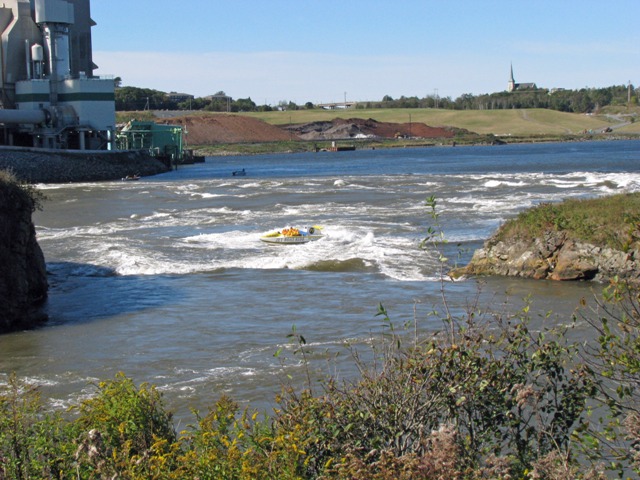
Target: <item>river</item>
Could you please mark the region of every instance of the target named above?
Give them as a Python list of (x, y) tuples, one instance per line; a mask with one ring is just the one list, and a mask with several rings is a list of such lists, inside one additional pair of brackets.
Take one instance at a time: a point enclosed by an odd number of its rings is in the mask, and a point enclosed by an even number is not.
[[(286, 336), (294, 329), (306, 338), (314, 364), (347, 377), (355, 372), (344, 342), (363, 348), (382, 330), (376, 308), (382, 303), (397, 326), (416, 319), (424, 332), (440, 328), (440, 320), (429, 313), (441, 307), (441, 286), (453, 311), (462, 312), (481, 287), (483, 302), (506, 302), (515, 310), (530, 293), (536, 306), (534, 317), (552, 309), (554, 321), (565, 321), (582, 298), (591, 297), (593, 283), (562, 284), (499, 278), (441, 283), (437, 252), (418, 248), (433, 221), (424, 200), (433, 195), (437, 200), (438, 225), (449, 242), (443, 248), (449, 260), (464, 262), (503, 221), (538, 203), (640, 190), (640, 141), (613, 141), (552, 144), (441, 148), (416, 148), (208, 158), (206, 162), (135, 182), (109, 182), (39, 186), (48, 199), (34, 218), (50, 276), (49, 323), (41, 329), (0, 336), (0, 384), (10, 373), (41, 386), (45, 400), (54, 407), (67, 407), (93, 394), (95, 381), (112, 378), (120, 370), (136, 381), (156, 384), (179, 422), (192, 420), (190, 408), (205, 409), (223, 394), (261, 409), (270, 409), (283, 381), (302, 379), (304, 367)], [(270, 246), (258, 240), (264, 232), (286, 226), (323, 226), (324, 239), (295, 246)], [(246, 177), (231, 177), (231, 171), (246, 168)], [(281, 348), (282, 358), (273, 356)]]

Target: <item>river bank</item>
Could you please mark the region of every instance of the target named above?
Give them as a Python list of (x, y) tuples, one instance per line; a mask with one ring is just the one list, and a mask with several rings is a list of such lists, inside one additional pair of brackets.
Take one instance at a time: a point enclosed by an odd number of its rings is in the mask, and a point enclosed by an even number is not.
[(41, 183), (63, 183), (117, 180), (131, 175), (148, 176), (166, 172), (170, 170), (164, 163), (143, 151), (66, 151), (18, 148), (0, 147), (0, 170), (9, 170), (19, 181), (32, 184)]
[(466, 275), (480, 276), (497, 275), (561, 281), (588, 280), (607, 282), (617, 279), (637, 284), (640, 277), (640, 265), (638, 261), (640, 254), (640, 235), (637, 211), (640, 204), (640, 195), (636, 192), (589, 199), (572, 199), (559, 203), (544, 203), (525, 211), (502, 225), (474, 254), (469, 264), (465, 267), (453, 269), (450, 274), (454, 279)]
[(602, 134), (568, 135), (533, 135), (502, 137), (491, 135), (482, 135), (470, 134), (451, 138), (411, 138), (389, 139), (344, 139), (329, 141), (303, 141), (299, 140), (264, 142), (256, 142), (250, 141), (234, 143), (218, 143), (192, 146), (193, 150), (200, 155), (212, 157), (250, 155), (287, 154), (330, 151), (332, 146), (343, 147), (353, 147), (357, 150), (406, 149), (410, 148), (437, 147), (492, 146), (523, 144), (602, 142), (614, 141), (637, 140), (638, 135), (606, 135)]

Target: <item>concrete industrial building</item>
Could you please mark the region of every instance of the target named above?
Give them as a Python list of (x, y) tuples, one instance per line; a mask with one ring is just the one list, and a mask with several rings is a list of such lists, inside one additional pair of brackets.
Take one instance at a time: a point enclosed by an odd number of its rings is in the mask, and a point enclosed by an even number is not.
[(91, 29), (95, 24), (90, 15), (90, 0), (3, 0), (0, 9), (0, 30), (1, 34), (0, 67), (0, 144), (54, 149), (109, 150), (115, 145), (115, 87), (113, 78), (96, 77), (93, 72), (98, 67), (93, 63)]

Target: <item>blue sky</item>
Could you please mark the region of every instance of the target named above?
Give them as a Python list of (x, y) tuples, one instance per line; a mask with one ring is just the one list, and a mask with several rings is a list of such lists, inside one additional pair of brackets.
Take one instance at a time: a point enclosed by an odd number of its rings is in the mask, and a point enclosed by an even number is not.
[(96, 74), (120, 76), (125, 85), (204, 96), (223, 91), (235, 98), (251, 98), (255, 103), (275, 105), (282, 101), (321, 103), (346, 100), (380, 100), (386, 95), (457, 97), (465, 93), (480, 94), (506, 90), (511, 62), (516, 82), (536, 82), (540, 87), (573, 89), (628, 84), (640, 85), (640, 0), (555, 0), (551, 1), (495, 0), (189, 0), (92, 0), (92, 18), (99, 24), (93, 28), (94, 61), (99, 67)]

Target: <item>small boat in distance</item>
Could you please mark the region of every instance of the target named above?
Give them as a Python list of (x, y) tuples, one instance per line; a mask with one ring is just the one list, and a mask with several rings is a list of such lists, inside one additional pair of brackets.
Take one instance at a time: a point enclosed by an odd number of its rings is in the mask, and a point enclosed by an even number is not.
[(260, 237), (261, 241), (272, 244), (290, 245), (291, 244), (302, 244), (317, 240), (318, 240), (324, 236), (321, 232), (321, 227), (313, 226), (314, 227), (300, 228), (289, 227), (268, 233)]
[(141, 177), (138, 175), (127, 175), (127, 176), (122, 178), (122, 181), (136, 181), (140, 179)]
[(232, 176), (246, 176), (246, 172), (244, 168), (241, 170), (237, 170), (232, 172)]

